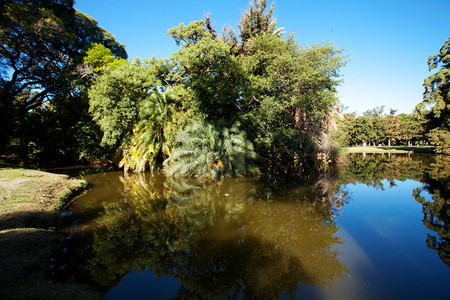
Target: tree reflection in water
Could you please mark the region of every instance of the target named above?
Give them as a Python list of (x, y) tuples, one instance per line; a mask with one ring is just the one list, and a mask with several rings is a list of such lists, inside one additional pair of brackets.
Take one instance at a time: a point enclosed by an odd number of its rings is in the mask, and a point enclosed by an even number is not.
[[(363, 156), (362, 154), (348, 155), (341, 177), (342, 183), (362, 183), (377, 188), (384, 189), (383, 180), (388, 180), (391, 186), (395, 185), (395, 180), (400, 180), (413, 179), (424, 184), (423, 187), (415, 189), (412, 193), (414, 199), (422, 205), (422, 209), (424, 216), (422, 221), (424, 225), (436, 234), (427, 234), (426, 244), (429, 248), (438, 252), (439, 256), (444, 263), (450, 267), (450, 193), (449, 189), (450, 185), (450, 157), (445, 155), (412, 155), (399, 154), (395, 155), (381, 154)], [(424, 191), (431, 195), (431, 199), (427, 199), (423, 194)]]
[[(125, 188), (124, 201), (120, 203), (109, 203), (98, 227), (94, 230), (93, 247), (93, 267), (90, 273), (96, 283), (106, 289), (115, 286), (121, 277), (133, 270), (145, 271), (149, 267), (159, 276), (174, 276), (182, 285), (177, 295), (181, 298), (191, 297), (204, 298), (231, 297), (239, 295), (252, 298), (278, 297), (282, 294), (294, 297), (304, 286), (311, 285), (321, 287), (330, 286), (333, 281), (344, 276), (349, 270), (340, 262), (337, 247), (342, 241), (334, 235), (338, 230), (332, 218), (331, 207), (333, 192), (300, 186), (283, 196), (281, 190), (270, 192), (264, 184), (255, 179), (244, 178), (223, 180), (212, 184), (206, 184), (192, 180), (172, 179), (166, 180), (161, 176), (148, 176), (135, 174), (122, 179)], [(341, 193), (337, 193), (335, 200), (343, 201)]]
[[(93, 216), (87, 211), (104, 211), (100, 216), (81, 221), (74, 230), (85, 234), (81, 240), (85, 246), (81, 247), (75, 235), (71, 240), (77, 253), (71, 252), (72, 265), (77, 266), (78, 278), (85, 278), (106, 291), (117, 285), (123, 276), (132, 271), (152, 270), (157, 276), (173, 276), (182, 284), (176, 295), (180, 298), (216, 298), (221, 297), (276, 298), (282, 295), (295, 296), (306, 286), (331, 287), (334, 281), (351, 273), (339, 259), (342, 240), (338, 237), (335, 217), (349, 200), (346, 184), (361, 183), (380, 189), (395, 186), (398, 180), (414, 179), (425, 185), (413, 193), (416, 200), (422, 204), (424, 215), (423, 224), (435, 233), (427, 236), (427, 246), (438, 252), (442, 260), (449, 266), (449, 157), (425, 155), (369, 155), (365, 156), (349, 155), (338, 173), (330, 168), (318, 176), (271, 184), (259, 178), (224, 179), (210, 184), (195, 179), (167, 178), (160, 174), (133, 174), (127, 177), (109, 180), (111, 187), (99, 189), (105, 193), (110, 190), (120, 192), (99, 198), (101, 205), (95, 203), (95, 196), (77, 201), (81, 207), (73, 207), (74, 216), (78, 210), (85, 216)], [(74, 269), (69, 266), (63, 269), (72, 274)]]
[[(422, 204), (422, 210), (424, 215), (423, 219), (423, 223), (428, 229), (432, 230), (435, 234), (428, 234), (426, 241), (428, 248), (437, 251), (440, 258), (450, 268), (450, 199), (449, 197), (450, 193), (449, 189), (450, 185), (450, 156), (435, 156), (435, 161), (425, 168), (422, 180), (424, 186), (413, 191), (413, 195), (418, 202)], [(427, 200), (424, 196), (420, 195), (424, 190), (431, 194), (431, 200)]]

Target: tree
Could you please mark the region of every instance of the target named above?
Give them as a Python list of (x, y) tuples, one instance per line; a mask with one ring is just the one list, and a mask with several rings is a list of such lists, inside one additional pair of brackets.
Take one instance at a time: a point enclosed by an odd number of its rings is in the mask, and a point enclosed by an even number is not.
[(184, 91), (180, 88), (176, 89), (171, 88), (161, 92), (154, 90), (151, 95), (140, 103), (139, 108), (139, 121), (135, 126), (133, 130), (133, 135), (128, 143), (126, 142), (123, 157), (118, 167), (124, 166), (126, 170), (145, 171), (147, 167), (151, 170), (161, 167), (164, 160), (170, 156), (174, 142), (174, 137), (178, 128), (177, 119), (181, 116), (178, 112), (181, 108), (179, 99), (182, 95)]
[(450, 43), (450, 37), (441, 48), (439, 53), (433, 56), (429, 57), (428, 61), (429, 71), (440, 68), (439, 70), (425, 79), (424, 84), (425, 90), (422, 102), (415, 107), (420, 117), (424, 119), (424, 125), (431, 143), (436, 146), (437, 151), (447, 153), (450, 146), (450, 142), (448, 138), (450, 130)]
[(366, 111), (363, 114), (364, 117), (368, 118), (369, 122), (372, 122), (371, 127), (372, 129), (370, 133), (370, 140), (373, 144), (375, 146), (381, 142), (383, 142), (385, 137), (385, 130), (386, 132), (385, 124), (382, 120), (383, 117), (384, 105), (383, 106), (374, 108)]
[(431, 75), (425, 79), (424, 85), (425, 89), (423, 102), (417, 105), (416, 110), (426, 119), (428, 128), (435, 128), (450, 129), (450, 62), (450, 37), (441, 48), (439, 53), (428, 58), (429, 71), (440, 68), (437, 73)]
[(267, 5), (267, 0), (252, 0), (249, 6), (249, 10), (244, 13), (241, 18), (241, 22), (238, 26), (240, 30), (240, 38), (242, 42), (242, 45), (244, 45), (252, 38), (262, 33), (265, 33), (273, 29), (277, 21), (273, 19), (274, 4), (273, 2), (268, 12), (265, 12)]
[(102, 145), (119, 146), (131, 136), (133, 127), (138, 120), (139, 113), (137, 109), (141, 102), (149, 96), (152, 90), (156, 88), (155, 70), (154, 66), (155, 60), (145, 61), (134, 60), (136, 61), (122, 65), (113, 70), (107, 72), (96, 81), (89, 89), (90, 108), (94, 121), (97, 122), (103, 132)]
[(414, 115), (410, 114), (410, 115), (403, 114), (399, 116), (401, 121), (399, 133), (400, 135), (400, 139), (407, 142), (408, 146), (411, 146), (413, 141), (416, 141), (422, 137), (423, 137), (423, 129), (422, 125), (419, 121)]
[(205, 21), (195, 21), (186, 26), (183, 24), (169, 30), (168, 34), (173, 37), (178, 45), (181, 45), (181, 49), (172, 55), (171, 59), (176, 63), (175, 70), (179, 71), (177, 83), (185, 85), (192, 93), (193, 106), (206, 116), (210, 120), (227, 119), (231, 119), (236, 115), (238, 108), (238, 102), (243, 86), (243, 77), (242, 70), (238, 62), (236, 57), (232, 56), (230, 47), (224, 40), (218, 39), (214, 31), (209, 27)]
[(114, 69), (123, 64), (127, 63), (127, 60), (122, 58), (116, 58), (113, 54), (111, 50), (107, 48), (102, 44), (98, 43), (93, 43), (89, 49), (86, 53), (86, 55), (83, 59), (84, 64), (86, 64), (88, 72), (93, 72), (92, 73), (100, 75), (104, 74), (106, 68)]
[(27, 118), (28, 113), (50, 103), (55, 99), (62, 99), (79, 92), (73, 84), (77, 68), (81, 64), (84, 53), (92, 42), (102, 43), (112, 50), (115, 56), (126, 58), (126, 53), (123, 46), (115, 41), (111, 34), (97, 26), (96, 21), (74, 10), (72, 0), (39, 0), (35, 1), (15, 0), (3, 0), (0, 6), (0, 39), (2, 43), (0, 50), (0, 100), (0, 117), (2, 121), (0, 127), (1, 147), (6, 147), (13, 136), (17, 136), (22, 128), (20, 123)]
[(349, 133), (348, 131), (350, 145), (356, 145), (361, 144), (365, 147), (370, 142), (375, 140), (376, 136), (373, 125), (372, 121), (368, 117), (362, 116), (364, 117), (358, 117), (353, 121), (349, 127)]
[[(218, 36), (211, 24), (209, 15), (202, 21), (195, 21), (187, 25), (181, 24), (167, 32), (181, 48), (170, 59), (149, 64), (148, 72), (137, 66), (120, 66), (113, 70), (100, 67), (114, 61), (102, 47), (94, 45), (85, 61), (102, 72), (90, 90), (91, 112), (104, 133), (103, 144), (114, 146), (126, 145), (122, 164), (136, 170), (144, 170), (144, 166), (157, 167), (161, 159), (165, 159), (168, 172), (195, 175), (205, 172), (214, 178), (227, 174), (247, 173), (235, 166), (226, 164), (227, 155), (222, 154), (227, 134), (232, 138), (239, 137), (251, 153), (255, 150), (263, 159), (262, 165), (275, 173), (287, 173), (301, 165), (303, 159), (314, 157), (316, 153), (329, 151), (333, 146), (327, 133), (330, 127), (331, 113), (336, 102), (336, 86), (339, 82), (338, 68), (344, 64), (340, 52), (330, 44), (302, 48), (291, 35), (285, 38), (272, 17), (273, 7), (266, 13), (266, 1), (253, 1), (248, 12), (241, 17), (241, 41), (228, 30), (229, 35)], [(183, 132), (183, 142), (170, 152), (170, 133), (176, 128), (183, 128), (183, 123), (174, 124), (168, 112), (173, 106), (149, 100), (149, 94), (157, 95), (172, 86), (184, 90), (184, 95), (176, 106), (181, 115), (195, 115), (199, 123), (194, 126), (203, 134), (196, 132), (189, 125)], [(205, 141), (210, 134), (219, 141), (191, 155), (196, 158), (181, 167), (185, 148), (195, 144), (188, 145), (189, 135), (197, 142), (199, 133)], [(245, 151), (239, 148), (241, 143), (231, 143), (247, 162), (232, 158), (238, 164), (254, 166), (252, 155), (245, 155)], [(156, 106), (145, 106), (158, 103), (158, 115), (143, 112), (148, 108), (156, 112)], [(241, 127), (219, 125), (219, 120), (229, 124), (241, 123)], [(186, 172), (184, 167), (193, 169)]]
[(388, 146), (391, 146), (393, 141), (395, 143), (401, 139), (400, 134), (401, 123), (400, 119), (396, 116), (395, 116), (391, 114), (387, 116), (383, 119), (383, 120), (386, 131), (385, 132), (385, 137), (387, 138), (388, 142)]
[(333, 108), (337, 101), (335, 88), (339, 83), (338, 69), (345, 64), (339, 51), (330, 44), (320, 44), (307, 48), (302, 48), (292, 35), (283, 38), (281, 32), (282, 28), (276, 29), (276, 20), (272, 18), (273, 6), (266, 12), (266, 1), (253, 1), (248, 12), (241, 17), (240, 32), (241, 44), (236, 47), (240, 50), (236, 53), (246, 73), (246, 83), (239, 103), (241, 115), (249, 136), (263, 160), (264, 167), (270, 168), (270, 173), (286, 174), (297, 168), (304, 159), (314, 157), (317, 152), (331, 152), (332, 149), (327, 126)]
[(428, 132), (427, 136), (430, 143), (434, 145), (435, 147), (435, 151), (438, 153), (450, 154), (450, 132), (447, 130), (441, 130), (438, 128), (434, 128)]

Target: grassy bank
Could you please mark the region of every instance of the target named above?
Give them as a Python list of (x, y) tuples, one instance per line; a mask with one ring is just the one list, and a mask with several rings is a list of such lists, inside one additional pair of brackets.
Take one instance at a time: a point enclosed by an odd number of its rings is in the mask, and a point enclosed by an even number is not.
[(0, 168), (0, 230), (26, 227), (41, 228), (53, 227), (59, 209), (63, 203), (78, 191), (83, 190), (86, 186), (86, 182), (81, 180), (71, 179), (66, 175), (54, 174), (35, 170), (31, 170), (19, 168)]
[(369, 146), (365, 147), (359, 146), (357, 147), (348, 147), (341, 149), (345, 153), (409, 153), (413, 152), (418, 153), (432, 153), (434, 148), (435, 147), (429, 146), (390, 146), (392, 147), (384, 146), (377, 147)]
[(84, 190), (87, 185), (85, 181), (72, 179), (65, 175), (54, 174), (41, 171), (7, 167), (0, 167), (0, 299), (90, 299), (101, 298), (98, 294), (87, 287), (68, 283), (56, 283), (49, 281), (45, 274), (46, 270), (51, 267), (53, 254), (61, 249), (64, 238), (54, 230), (58, 223), (59, 211), (62, 205), (80, 191)]

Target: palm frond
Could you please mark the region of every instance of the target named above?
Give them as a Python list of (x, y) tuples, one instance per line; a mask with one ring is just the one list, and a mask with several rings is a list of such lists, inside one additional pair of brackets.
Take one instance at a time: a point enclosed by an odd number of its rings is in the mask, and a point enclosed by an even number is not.
[(194, 121), (176, 136), (176, 141), (178, 145), (167, 160), (163, 164), (168, 175), (197, 176), (204, 177), (216, 180), (225, 175), (230, 175), (232, 176), (253, 174), (257, 169), (255, 163), (257, 156), (251, 143), (246, 138), (245, 134), (239, 130), (238, 122), (227, 127), (224, 122), (220, 123), (216, 125), (204, 122)]

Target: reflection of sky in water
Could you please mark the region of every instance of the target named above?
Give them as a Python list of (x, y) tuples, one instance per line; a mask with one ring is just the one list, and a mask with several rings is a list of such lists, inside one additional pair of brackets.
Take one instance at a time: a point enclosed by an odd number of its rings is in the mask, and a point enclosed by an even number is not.
[[(422, 184), (412, 180), (395, 181), (395, 186), (389, 188), (389, 182), (383, 181), (384, 189), (375, 189), (362, 184), (348, 184), (344, 189), (350, 193), (350, 201), (341, 209), (341, 215), (336, 221), (339, 230), (336, 235), (344, 241), (343, 245), (336, 245), (335, 248), (340, 254), (339, 260), (351, 271), (341, 279), (337, 278), (330, 288), (321, 289), (310, 285), (304, 288), (299, 296), (303, 299), (425, 299), (429, 295), (444, 294), (450, 279), (448, 267), (441, 262), (436, 254), (425, 246), (426, 235), (431, 232), (422, 223), (422, 205), (415, 201), (411, 192)], [(173, 277), (158, 277), (148, 270), (142, 273), (134, 271), (123, 277), (120, 283), (106, 294), (108, 299), (121, 299), (125, 298), (142, 299), (169, 299), (175, 295), (180, 287), (180, 283)], [(427, 200), (431, 199), (429, 194), (421, 193)], [(424, 285), (432, 290), (423, 289)]]
[[(345, 189), (350, 192), (351, 201), (343, 208), (342, 216), (337, 219), (337, 224), (340, 228), (338, 235), (343, 238), (344, 244), (341, 248), (342, 260), (351, 271), (351, 275), (344, 280), (339, 280), (335, 283), (334, 288), (323, 291), (323, 299), (426, 299), (430, 295), (446, 293), (446, 288), (450, 282), (449, 269), (440, 260), (436, 253), (427, 249), (425, 242), (426, 236), (430, 232), (422, 223), (422, 205), (415, 201), (412, 195), (412, 190), (423, 185), (413, 180), (396, 181), (396, 186), (389, 188), (389, 182), (383, 181), (385, 190), (377, 189), (361, 184), (347, 185)], [(427, 199), (431, 199), (430, 194), (422, 193)]]
[(151, 271), (147, 270), (143, 272), (132, 271), (122, 279), (118, 285), (106, 293), (106, 299), (131, 299), (135, 300), (142, 299), (172, 299), (176, 294), (181, 285), (174, 277), (163, 277), (159, 278)]

